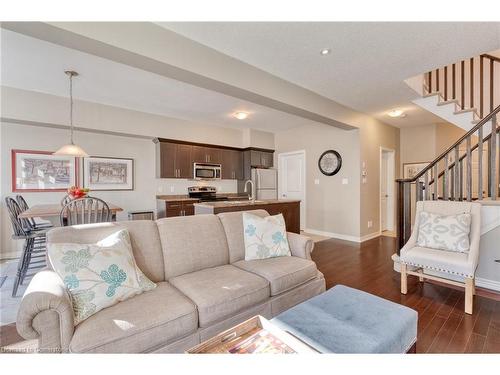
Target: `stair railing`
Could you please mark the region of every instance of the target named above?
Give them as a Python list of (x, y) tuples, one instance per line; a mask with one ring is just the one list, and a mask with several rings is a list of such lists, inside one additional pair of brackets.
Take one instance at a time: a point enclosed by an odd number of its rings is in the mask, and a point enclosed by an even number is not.
[(498, 153), (500, 140), (499, 139), (500, 127), (498, 123), (500, 108), (500, 104), (445, 151), (413, 177), (395, 180), (398, 184), (397, 193), (397, 202), (398, 206), (397, 215), (398, 254), (411, 235), (412, 215), (412, 207), (417, 201), (428, 200), (456, 200), (460, 201), (485, 200), (495, 200), (499, 198), (499, 157)]
[(479, 56), (471, 58), (425, 73), (424, 78), (423, 94), (426, 95), (439, 93), (445, 102), (454, 101), (457, 106), (457, 111), (473, 111), (476, 120), (482, 119), (484, 114), (491, 113), (496, 106), (500, 105), (500, 98), (495, 93), (500, 82), (500, 58), (489, 54), (483, 54)]

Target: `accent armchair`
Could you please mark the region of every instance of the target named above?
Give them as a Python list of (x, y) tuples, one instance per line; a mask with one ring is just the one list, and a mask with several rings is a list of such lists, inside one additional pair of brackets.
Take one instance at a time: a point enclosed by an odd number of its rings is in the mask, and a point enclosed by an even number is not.
[[(473, 308), (473, 297), (475, 293), (475, 272), (478, 264), (480, 236), (481, 208), (480, 203), (443, 201), (418, 201), (416, 207), (416, 213), (414, 226), (411, 236), (400, 252), (401, 274), (401, 294), (407, 294), (407, 275), (418, 276), (420, 282), (429, 279), (465, 288), (465, 313), (472, 314)], [(454, 215), (465, 213), (471, 213), (471, 223), (469, 237), (469, 251), (464, 253), (440, 250), (418, 246), (417, 242), (418, 236), (420, 212), (423, 211), (443, 215)], [(447, 274), (452, 277), (446, 278)]]

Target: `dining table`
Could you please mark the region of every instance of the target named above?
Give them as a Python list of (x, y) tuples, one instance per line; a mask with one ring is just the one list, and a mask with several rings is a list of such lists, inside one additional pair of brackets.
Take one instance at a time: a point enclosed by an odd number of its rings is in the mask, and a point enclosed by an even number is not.
[[(42, 204), (34, 205), (29, 208), (18, 215), (18, 218), (23, 219), (39, 218), (50, 221), (54, 226), (60, 226), (60, 215), (62, 208), (60, 202), (55, 204)], [(107, 204), (109, 208), (112, 217), (112, 221), (116, 221), (116, 214), (124, 209), (120, 207), (108, 202)]]

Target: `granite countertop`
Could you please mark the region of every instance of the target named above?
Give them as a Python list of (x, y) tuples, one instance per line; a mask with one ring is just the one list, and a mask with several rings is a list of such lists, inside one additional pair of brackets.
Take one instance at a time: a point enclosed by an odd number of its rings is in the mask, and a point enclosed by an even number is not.
[[(197, 201), (200, 199), (196, 198), (190, 198), (187, 194), (185, 195), (158, 195), (157, 194), (156, 199), (161, 200), (163, 200), (167, 202), (190, 201)], [(222, 193), (220, 194), (215, 194), (219, 197), (237, 198), (243, 200), (248, 199), (248, 195), (243, 195), (236, 193)]]
[(194, 203), (195, 206), (211, 208), (222, 208), (231, 207), (254, 206), (260, 206), (272, 204), (278, 204), (289, 203), (300, 202), (300, 200), (289, 199), (277, 200), (279, 199), (265, 200), (257, 200), (253, 202), (247, 199), (248, 200), (236, 201), (222, 201), (208, 202)]

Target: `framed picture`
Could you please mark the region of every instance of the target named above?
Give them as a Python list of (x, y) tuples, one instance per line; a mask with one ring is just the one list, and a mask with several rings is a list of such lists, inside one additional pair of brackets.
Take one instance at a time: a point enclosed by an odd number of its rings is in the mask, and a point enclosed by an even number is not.
[[(428, 166), (430, 162), (419, 162), (417, 163), (404, 163), (403, 166), (403, 178), (413, 178), (419, 173), (426, 167)], [(422, 180), (423, 182), (423, 178), (422, 176)], [(432, 169), (431, 172), (432, 174)]]
[(70, 156), (56, 156), (51, 152), (45, 151), (19, 150), (11, 149), (12, 189), (13, 192), (45, 192), (66, 191), (70, 187), (78, 184), (78, 159)]
[(133, 159), (123, 158), (101, 157), (93, 156), (84, 158), (83, 165), (84, 187), (94, 191), (99, 190), (134, 190), (134, 180)]

